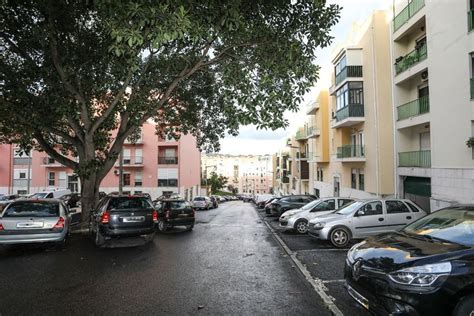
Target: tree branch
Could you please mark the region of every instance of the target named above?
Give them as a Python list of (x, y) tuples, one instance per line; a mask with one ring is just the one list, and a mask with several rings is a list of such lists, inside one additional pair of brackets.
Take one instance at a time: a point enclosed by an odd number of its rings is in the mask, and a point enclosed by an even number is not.
[(78, 163), (75, 162), (67, 158), (60, 154), (47, 142), (43, 136), (40, 131), (34, 131), (34, 136), (40, 146), (49, 156), (57, 161), (62, 164), (74, 170), (78, 169)]

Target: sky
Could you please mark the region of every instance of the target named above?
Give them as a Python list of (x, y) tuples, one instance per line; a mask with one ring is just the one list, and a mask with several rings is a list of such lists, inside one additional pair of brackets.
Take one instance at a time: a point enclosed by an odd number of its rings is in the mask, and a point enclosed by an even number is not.
[(294, 134), (299, 126), (302, 126), (306, 120), (305, 105), (316, 99), (319, 90), (324, 89), (328, 89), (330, 85), (332, 68), (331, 62), (331, 58), (333, 51), (338, 44), (346, 39), (353, 23), (361, 23), (365, 21), (374, 10), (387, 9), (391, 10), (393, 0), (328, 0), (328, 3), (336, 3), (342, 6), (341, 16), (339, 21), (330, 34), (334, 37), (333, 43), (328, 47), (317, 52), (317, 63), (321, 68), (319, 75), (320, 79), (315, 85), (309, 93), (304, 96), (305, 101), (300, 106), (300, 112), (285, 112), (285, 118), (289, 121), (289, 125), (285, 130), (281, 129), (275, 131), (267, 130), (258, 130), (253, 126), (241, 126), (239, 135), (235, 137), (228, 136), (221, 140), (221, 149), (220, 153), (229, 154), (272, 154), (284, 147), (285, 140), (290, 135)]

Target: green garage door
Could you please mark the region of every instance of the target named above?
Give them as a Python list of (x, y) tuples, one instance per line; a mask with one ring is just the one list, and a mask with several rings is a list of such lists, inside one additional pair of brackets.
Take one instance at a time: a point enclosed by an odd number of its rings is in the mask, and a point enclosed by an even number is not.
[(431, 183), (431, 178), (413, 177), (406, 177), (404, 181), (404, 198), (409, 199), (421, 206), (425, 211), (430, 212)]

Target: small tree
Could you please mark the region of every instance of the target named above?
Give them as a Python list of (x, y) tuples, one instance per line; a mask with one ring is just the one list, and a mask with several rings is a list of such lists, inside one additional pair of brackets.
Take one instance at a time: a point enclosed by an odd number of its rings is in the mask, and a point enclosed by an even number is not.
[(230, 183), (227, 187), (227, 188), (231, 193), (236, 194), (238, 193), (238, 188), (237, 188), (231, 184)]
[(224, 187), (227, 183), (228, 179), (227, 177), (220, 175), (218, 175), (214, 172), (212, 172), (210, 178), (207, 179), (208, 186), (210, 186), (211, 190), (211, 194), (215, 194), (219, 191), (224, 188)]
[(219, 149), (219, 139), (227, 134), (236, 135), (240, 124), (254, 124), (261, 128), (276, 129), (287, 125), (282, 114), (287, 110), (297, 110), (303, 96), (317, 80), (319, 67), (314, 64), (317, 48), (325, 47), (331, 42), (330, 29), (338, 20), (340, 8), (336, 5), (326, 5), (324, 0), (283, 1), (279, 0), (228, 1), (174, 0), (146, 1), (73, 1), (59, 0), (27, 1), (3, 0), (0, 9), (0, 57), (0, 142), (17, 143), (26, 149), (33, 148), (44, 151), (55, 160), (72, 169), (80, 177), (84, 220), (89, 220), (89, 210), (97, 203), (100, 183), (113, 166), (126, 139), (149, 119), (157, 123), (157, 134), (178, 137), (183, 133), (194, 134), (201, 149), (212, 150)]

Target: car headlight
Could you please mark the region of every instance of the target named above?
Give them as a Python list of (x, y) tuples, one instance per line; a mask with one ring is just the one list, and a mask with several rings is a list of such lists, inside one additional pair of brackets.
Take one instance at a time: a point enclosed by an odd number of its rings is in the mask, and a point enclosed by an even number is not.
[(442, 262), (444, 263), (431, 264), (404, 269), (393, 272), (389, 274), (389, 278), (397, 284), (413, 286), (420, 287), (431, 286), (440, 276), (445, 275), (450, 275), (452, 268), (451, 262)]
[(317, 229), (323, 228), (324, 227), (326, 223), (324, 222), (316, 222), (313, 227)]

